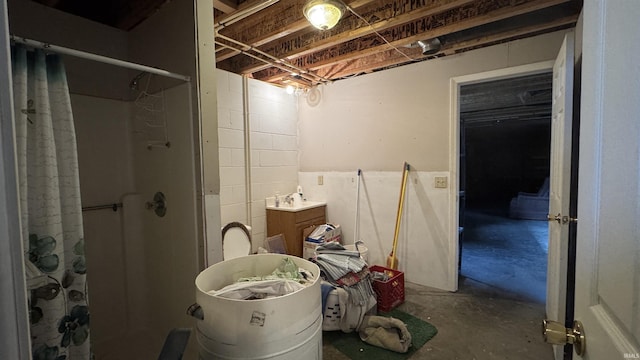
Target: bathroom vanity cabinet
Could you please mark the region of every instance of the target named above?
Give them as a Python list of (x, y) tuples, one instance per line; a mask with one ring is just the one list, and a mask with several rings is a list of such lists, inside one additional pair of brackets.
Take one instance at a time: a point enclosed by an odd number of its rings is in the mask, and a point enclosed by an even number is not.
[(285, 207), (278, 208), (271, 206), (267, 206), (267, 237), (284, 233), (288, 254), (302, 257), (304, 240), (303, 235), (303, 230), (308, 227), (314, 225), (326, 224), (326, 205), (322, 203), (297, 208)]

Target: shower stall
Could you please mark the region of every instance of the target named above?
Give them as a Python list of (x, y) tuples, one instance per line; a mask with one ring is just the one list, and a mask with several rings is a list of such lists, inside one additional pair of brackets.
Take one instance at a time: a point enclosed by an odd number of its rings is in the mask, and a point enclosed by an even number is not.
[[(198, 273), (197, 250), (195, 188), (193, 156), (192, 128), (181, 123), (181, 119), (190, 118), (189, 83), (162, 91), (165, 105), (168, 146), (153, 146), (157, 141), (138, 128), (141, 118), (136, 115), (139, 104), (134, 101), (103, 99), (71, 94), (77, 130), (81, 188), (83, 203), (88, 206), (105, 204), (109, 208), (98, 210), (84, 209), (83, 214), (85, 233), (94, 351), (105, 359), (120, 358), (123, 343), (128, 343), (127, 348), (133, 358), (142, 359), (159, 351), (163, 338), (171, 328), (190, 324), (184, 314), (185, 302), (193, 296), (193, 280)], [(156, 193), (164, 193), (164, 205), (158, 204)], [(122, 204), (121, 208), (108, 206), (109, 203)], [(132, 345), (129, 339), (138, 339)]]
[[(193, 303), (195, 278), (203, 267), (202, 212), (200, 204), (199, 133), (194, 81), (189, 81), (189, 77), (156, 69), (132, 66), (128, 61), (105, 60), (103, 56), (86, 54), (106, 54), (110, 57), (171, 68), (191, 76), (195, 75), (194, 27), (185, 26), (184, 18), (193, 18), (194, 5), (187, 2), (172, 3), (132, 31), (124, 32), (56, 11), (36, 3), (9, 0), (10, 33), (73, 49), (82, 49), (84, 54), (68, 53), (54, 46), (47, 46), (48, 51), (62, 52), (67, 71), (77, 142), (90, 314), (91, 348), (97, 359), (156, 359), (161, 350), (164, 339), (172, 328), (193, 327), (192, 318), (186, 315), (186, 308)], [(174, 52), (168, 53), (164, 46), (171, 47)], [(164, 47), (156, 46), (160, 40)]]

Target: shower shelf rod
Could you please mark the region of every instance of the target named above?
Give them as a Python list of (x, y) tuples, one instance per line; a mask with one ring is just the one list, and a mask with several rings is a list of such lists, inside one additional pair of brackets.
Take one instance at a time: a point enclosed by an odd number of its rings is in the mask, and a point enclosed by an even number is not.
[(118, 209), (123, 207), (123, 203), (112, 203), (114, 204), (110, 204), (100, 205), (94, 206), (82, 207), (82, 211), (92, 211), (97, 210), (110, 209), (116, 212)]
[(48, 43), (13, 35), (9, 35), (12, 41), (36, 48), (40, 48), (61, 54), (68, 55), (126, 68), (164, 76), (185, 81), (190, 81), (190, 77), (185, 75), (170, 72), (166, 70), (156, 68), (100, 55), (64, 47), (55, 45)]

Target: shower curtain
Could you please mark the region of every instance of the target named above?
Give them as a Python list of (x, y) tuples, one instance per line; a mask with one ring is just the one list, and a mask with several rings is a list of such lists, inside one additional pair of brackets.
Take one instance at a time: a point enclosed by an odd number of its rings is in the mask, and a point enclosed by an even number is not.
[(42, 50), (27, 50), (24, 46), (14, 45), (12, 49), (13, 82), (20, 205), (30, 316), (30, 332), (34, 360), (63, 360), (90, 359), (89, 332), (89, 314), (87, 297), (86, 274), (78, 166), (74, 125), (66, 76), (61, 59), (58, 55), (45, 54)]

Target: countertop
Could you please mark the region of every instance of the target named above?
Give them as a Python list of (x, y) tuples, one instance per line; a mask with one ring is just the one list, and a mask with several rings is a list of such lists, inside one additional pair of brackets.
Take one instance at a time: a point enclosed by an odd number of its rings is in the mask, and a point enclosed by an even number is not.
[(305, 210), (322, 206), (327, 204), (326, 202), (320, 201), (303, 201), (301, 204), (293, 206), (284, 205), (281, 203), (279, 207), (275, 207), (275, 205), (271, 202), (267, 201), (266, 209), (273, 210), (278, 210), (282, 211), (295, 212)]

